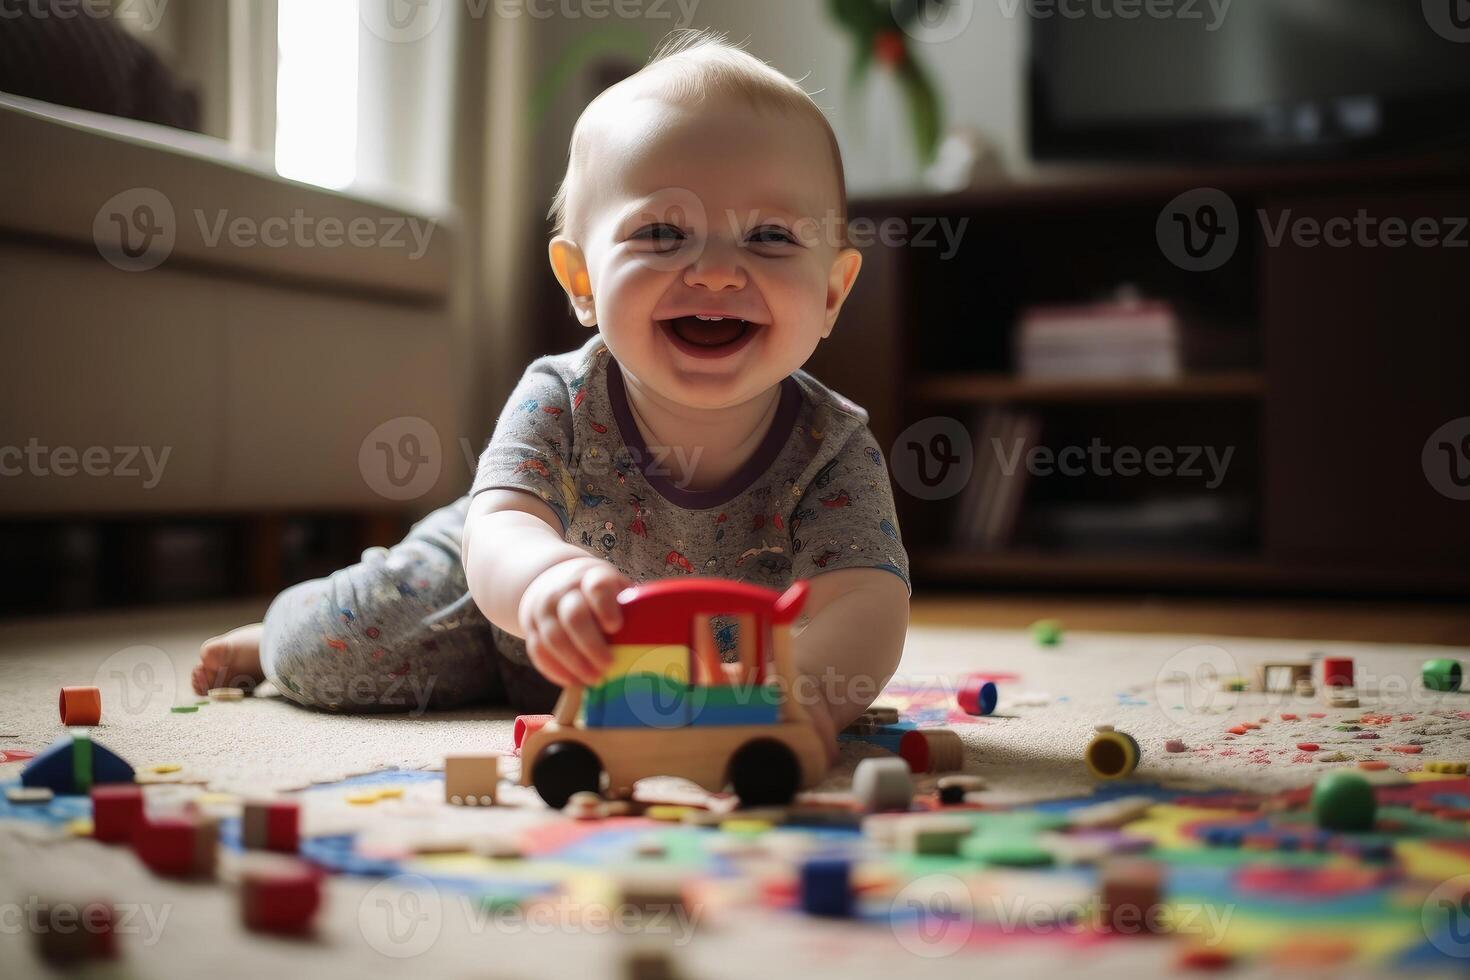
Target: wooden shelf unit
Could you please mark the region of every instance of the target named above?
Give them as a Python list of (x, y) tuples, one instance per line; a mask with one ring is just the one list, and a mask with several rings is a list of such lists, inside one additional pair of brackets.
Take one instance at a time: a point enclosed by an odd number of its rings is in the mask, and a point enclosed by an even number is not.
[[(1470, 415), (1464, 365), (1470, 362), (1470, 290), (1463, 289), (1464, 251), (1451, 249), (1303, 246), (1265, 234), (1284, 218), (1322, 222), (1366, 210), (1384, 219), (1470, 214), (1470, 165), (1462, 158), (1215, 170), (1056, 170), (948, 196), (896, 195), (852, 199), (849, 218), (878, 222), (895, 217), (932, 228), (936, 221), (968, 222), (957, 250), (878, 244), (864, 246), (864, 267), (831, 341), (821, 345), (809, 369), (869, 411), (871, 427), (894, 465), (896, 435), (916, 421), (945, 414), (967, 423), (986, 407), (1032, 412), (1077, 439), (1093, 424), (1146, 446), (1180, 432), (1233, 440), (1239, 472), (1232, 489), (1250, 498), (1253, 542), (1224, 558), (1216, 545), (1169, 556), (1043, 550), (1020, 539), (1003, 551), (955, 550), (954, 501), (913, 499), (895, 482), (903, 534), (919, 584), (988, 589), (1006, 585), (1246, 592), (1381, 593), (1470, 596), (1470, 525), (1464, 505), (1434, 491), (1419, 463), (1424, 441), (1445, 421)], [(1249, 356), (1218, 370), (1185, 362), (1193, 373), (1164, 382), (1033, 381), (1014, 377), (1009, 332), (1028, 306), (1092, 302), (1125, 282), (1176, 305), (1184, 320), (1248, 331)], [(1205, 186), (1229, 193), (1242, 220), (1239, 244), (1231, 260), (1213, 272), (1190, 272), (1171, 266), (1156, 242), (1157, 218), (1176, 195)], [(1120, 485), (1097, 482), (1073, 490), (1079, 502), (1117, 499)], [(1031, 480), (1026, 497), (1048, 495)]]

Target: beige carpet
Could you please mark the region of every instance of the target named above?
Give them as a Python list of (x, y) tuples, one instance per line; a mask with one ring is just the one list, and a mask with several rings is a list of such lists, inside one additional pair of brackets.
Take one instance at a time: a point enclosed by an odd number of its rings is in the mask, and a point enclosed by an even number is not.
[[(1464, 649), (1178, 636), (1068, 633), (1059, 648), (1041, 649), (1019, 631), (915, 628), (900, 671), (906, 684), (944, 685), (963, 671), (1008, 672), (997, 717), (958, 727), (968, 745), (968, 769), (987, 777), (995, 802), (1087, 793), (1092, 786), (1079, 756), (1097, 723), (1110, 723), (1135, 736), (1144, 751), (1139, 778), (1250, 789), (1302, 785), (1330, 766), (1379, 757), (1399, 769), (1415, 769), (1429, 759), (1470, 759), (1470, 696), (1423, 693), (1417, 680), (1421, 662), (1433, 656), (1470, 656)], [(382, 768), (435, 766), (447, 751), (510, 749), (510, 718), (506, 712), (466, 711), (418, 717), (340, 716), (304, 711), (276, 697), (209, 705), (194, 714), (171, 714), (170, 704), (192, 702), (187, 671), (201, 639), (258, 615), (258, 607), (234, 606), (10, 624), (0, 636), (0, 735), (0, 748), (40, 749), (60, 734), (55, 697), (63, 684), (96, 684), (104, 688), (104, 721), (94, 736), (138, 767), (178, 762), (182, 777), (228, 792), (279, 790)], [(320, 939), (313, 943), (262, 940), (242, 933), (228, 889), (161, 882), (140, 871), (129, 853), (84, 841), (38, 842), (29, 834), (0, 833), (0, 875), (14, 900), (60, 888), (72, 876), (96, 883), (121, 899), (170, 910), (171, 921), (148, 946), (135, 940), (128, 959), (141, 975), (261, 975), (274, 970), (366, 975), (401, 973), (400, 963), (364, 943), (363, 910), (383, 898), (361, 882), (334, 880)], [(704, 931), (676, 957), (695, 976), (748, 977), (761, 970), (871, 976), (892, 974), (869, 954), (884, 940), (843, 926), (795, 921), (761, 927), (759, 942), (738, 930)], [(602, 936), (501, 933), (464, 914), (443, 914), (442, 936), (411, 963), (439, 975), (615, 975), (618, 959)], [(1354, 658), (1363, 695), (1363, 710), (1328, 710), (1318, 702), (1221, 693), (1212, 678), (1218, 673), (1249, 674), (1258, 661), (1306, 658), (1315, 651)], [(1083, 951), (1059, 949), (1039, 963), (1034, 952), (998, 952), (986, 968), (1048, 976), (1065, 963), (1087, 963)], [(28, 976), (35, 970), (25, 937), (0, 934), (0, 976)], [(1108, 973), (1158, 970), (1166, 954), (1135, 947), (1109, 950)], [(855, 761), (879, 749), (850, 744), (826, 787), (841, 790)], [(926, 973), (972, 975), (972, 956), (922, 964)], [(1358, 727), (1380, 737), (1366, 740), (1339, 728), (1366, 713), (1392, 714)], [(1231, 724), (1270, 719), (1242, 737), (1225, 735)], [(1183, 739), (1190, 751), (1171, 755), (1162, 748), (1167, 738)], [(803, 943), (785, 943), (784, 928), (802, 929)], [(1299, 740), (1323, 745), (1314, 756), (1295, 749)], [(20, 764), (0, 765), (0, 779), (14, 779)], [(1313, 761), (1340, 753), (1336, 764)], [(1418, 754), (1393, 749), (1418, 744)]]

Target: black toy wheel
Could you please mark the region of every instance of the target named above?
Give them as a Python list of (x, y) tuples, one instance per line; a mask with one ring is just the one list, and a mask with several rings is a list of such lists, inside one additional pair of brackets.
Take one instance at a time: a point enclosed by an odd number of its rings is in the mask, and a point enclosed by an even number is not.
[(584, 791), (599, 792), (602, 769), (599, 759), (590, 749), (576, 742), (565, 741), (549, 744), (536, 757), (533, 770), (533, 784), (541, 797), (551, 807), (561, 809), (574, 793)]
[(800, 765), (792, 750), (778, 740), (762, 738), (746, 743), (734, 754), (729, 767), (729, 777), (735, 793), (743, 806), (776, 806), (788, 804), (792, 800), (800, 786)]

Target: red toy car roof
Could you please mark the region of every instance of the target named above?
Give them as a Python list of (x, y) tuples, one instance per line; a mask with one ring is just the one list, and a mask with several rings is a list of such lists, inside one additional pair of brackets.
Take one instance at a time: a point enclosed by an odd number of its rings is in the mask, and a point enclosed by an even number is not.
[(611, 643), (646, 644), (689, 643), (692, 618), (701, 615), (729, 615), (752, 614), (773, 625), (785, 625), (794, 620), (804, 604), (809, 588), (806, 582), (798, 581), (784, 593), (740, 582), (706, 578), (664, 580), (627, 589), (617, 597), (624, 614), (623, 627), (608, 638)]

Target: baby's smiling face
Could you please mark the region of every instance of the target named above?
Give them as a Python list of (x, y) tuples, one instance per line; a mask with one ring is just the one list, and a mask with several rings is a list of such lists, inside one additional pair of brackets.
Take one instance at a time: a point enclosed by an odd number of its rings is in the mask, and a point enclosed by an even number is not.
[[(578, 242), (594, 298), (589, 305), (573, 300), (584, 323), (597, 325), (613, 356), (638, 385), (673, 404), (704, 410), (742, 405), (762, 395), (807, 361), (821, 339), (829, 334), (861, 264), (858, 252), (840, 245), (839, 194), (827, 137), (807, 120), (721, 98), (695, 110), (648, 97), (617, 107), (619, 118), (599, 133), (595, 172), (588, 174)], [(552, 244), (553, 266), (557, 259), (559, 237)]]

